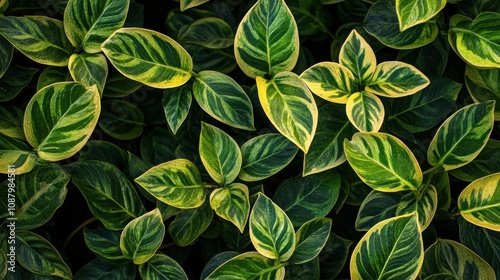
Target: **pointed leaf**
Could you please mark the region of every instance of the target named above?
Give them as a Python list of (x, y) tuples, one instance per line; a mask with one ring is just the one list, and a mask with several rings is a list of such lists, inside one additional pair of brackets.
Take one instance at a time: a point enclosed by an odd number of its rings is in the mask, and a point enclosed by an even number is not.
[(415, 211), (418, 213), (418, 218), (421, 230), (424, 231), (430, 224), (433, 219), (437, 209), (438, 203), (438, 194), (435, 187), (429, 184), (421, 194), (422, 195), (418, 200), (413, 192), (405, 194), (397, 204), (396, 215), (399, 216), (405, 214), (411, 213)]
[(298, 230), (296, 234), (296, 247), (294, 252), (292, 256), (288, 261), (294, 264), (300, 264), (305, 263), (317, 257), (325, 245), (329, 237), (332, 224), (332, 220), (328, 218), (317, 218), (307, 222), (301, 226)]
[(250, 211), (249, 192), (247, 186), (240, 183), (234, 183), (223, 188), (219, 188), (213, 191), (210, 196), (210, 204), (212, 209), (214, 209), (215, 213), (222, 218), (231, 222), (243, 233), (245, 227), (247, 222)]
[(340, 50), (339, 59), (340, 64), (348, 68), (354, 75), (358, 84), (364, 85), (368, 81), (375, 71), (377, 62), (375, 54), (370, 46), (358, 32), (354, 29), (349, 35)]
[(79, 83), (71, 82), (63, 82), (54, 84), (43, 88), (34, 95), (28, 104), (25, 112), (24, 121), (24, 129), (27, 141), (35, 148), (39, 157), (48, 161), (59, 161), (70, 157), (79, 151), (85, 144), (96, 126), (100, 111), (100, 98), (99, 93), (96, 87), (86, 87)]
[(183, 11), (187, 10), (187, 9), (195, 7), (200, 5), (209, 1), (210, 0), (180, 0), (180, 10)]
[(469, 93), (476, 103), (484, 102), (490, 100), (495, 100), (495, 120), (500, 120), (500, 105), (496, 105), (500, 103), (500, 85), (498, 82), (500, 79), (500, 69), (480, 69), (473, 67), (469, 65), (466, 65), (465, 74), (465, 82)]
[(130, 140), (138, 138), (144, 132), (144, 113), (136, 106), (126, 101), (118, 99), (109, 99), (102, 102), (102, 106), (101, 115), (98, 122), (100, 128), (107, 134), (116, 139), (123, 140)]
[(460, 213), (464, 219), (473, 224), (493, 230), (500, 231), (500, 224), (499, 220), (500, 212), (500, 173), (495, 173), (477, 180), (468, 185), (461, 193), (457, 201)]
[(424, 258), (423, 244), (416, 212), (414, 213), (389, 219), (379, 223), (373, 227), (364, 235), (355, 248), (352, 255), (350, 265), (350, 273), (352, 279), (416, 279), (423, 262)]
[(482, 103), (469, 105), (459, 110), (449, 117), (439, 128), (428, 149), (427, 156), (429, 163), (433, 166), (441, 166), (446, 170), (455, 169), (467, 164), (475, 158), (486, 144), (493, 127), (494, 121), (494, 102), (491, 101)]
[(71, 75), (75, 81), (80, 82), (85, 85), (90, 87), (96, 84), (100, 94), (102, 95), (108, 72), (108, 68), (107, 61), (104, 55), (100, 54), (101, 53), (95, 54), (82, 53), (80, 54), (74, 54), (70, 57), (68, 66), (70, 71)]
[(126, 166), (129, 157), (127, 153), (122, 149), (118, 146), (110, 142), (99, 140), (89, 140), (79, 153), (79, 160), (98, 160), (110, 163), (122, 170), (122, 168)]
[(157, 165), (174, 159), (176, 158), (175, 153), (175, 149), (177, 148), (177, 144), (173, 135), (166, 129), (159, 127), (155, 127), (151, 130), (145, 132), (141, 138), (140, 149), (141, 156), (143, 160), (153, 165)]
[(402, 141), (391, 135), (383, 133), (365, 133), (361, 132), (354, 135), (351, 141), (345, 140), (344, 147), (347, 159), (349, 163), (356, 172), (362, 181), (374, 189), (386, 192), (395, 192), (403, 190), (418, 190), (423, 180), (422, 172), (415, 157), (406, 145)]
[(396, 0), (396, 9), (399, 22), (400, 30), (403, 31), (409, 28), (414, 26), (425, 22), (429, 20), (438, 14), (445, 6), (447, 2), (446, 0), (427, 1), (423, 0)]
[(259, 98), (261, 104), (267, 116), (280, 133), (297, 145), (300, 149), (307, 153), (316, 130), (318, 114), (318, 110), (312, 94), (305, 85), (298, 77), (297, 75), (290, 72), (281, 72), (274, 76), (272, 80), (267, 80), (257, 76), (257, 83)]
[(160, 211), (156, 207), (155, 209), (129, 222), (122, 231), (120, 238), (120, 247), (125, 257), (129, 259), (133, 260), (134, 264), (142, 264), (146, 262), (151, 258), (152, 258), (162, 243), (165, 233), (165, 228)]
[(134, 180), (138, 184), (160, 201), (178, 208), (192, 208), (199, 207), (205, 200), (206, 195), (199, 171), (193, 163), (185, 159), (176, 159), (153, 167)]
[(283, 262), (289, 259), (292, 255), (294, 251), (296, 238), (292, 223), (283, 210), (270, 199), (265, 196), (264, 194), (260, 193), (253, 207), (250, 217), (249, 224), (251, 241), (259, 253), (270, 259), (276, 259)]
[(257, 252), (246, 252), (231, 259), (220, 266), (205, 279), (207, 280), (230, 279), (236, 279), (241, 280), (248, 279), (271, 280), (283, 280), (285, 276), (285, 268), (279, 261), (270, 259), (263, 256)]
[(364, 132), (375, 132), (379, 131), (383, 123), (385, 114), (385, 110), (380, 98), (369, 92), (363, 91), (361, 92), (357, 92), (351, 95), (347, 101), (346, 108), (346, 113), (352, 125), (356, 127), (359, 131)]
[(214, 211), (210, 207), (209, 202), (205, 201), (200, 207), (192, 209), (182, 209), (180, 212), (170, 224), (168, 230), (169, 233), (176, 245), (183, 247), (193, 244), (210, 225), (213, 219)]
[(320, 279), (336, 279), (337, 275), (342, 271), (346, 262), (350, 251), (350, 246), (354, 243), (351, 241), (343, 238), (333, 233), (331, 233), (329, 237), (325, 246), (318, 257), (320, 261), (320, 271), (321, 275)]
[(163, 93), (162, 104), (168, 124), (173, 133), (175, 134), (186, 119), (192, 104), (192, 98), (193, 98), (191, 90), (188, 87), (183, 86), (175, 88), (169, 89), (165, 89)]
[(139, 272), (142, 279), (169, 279), (184, 280), (188, 280), (188, 278), (182, 267), (173, 259), (163, 254), (155, 254), (153, 257), (143, 264), (139, 265)]
[(299, 38), (298, 29), (292, 14), (284, 0), (260, 0), (250, 9), (240, 23), (235, 36), (234, 49), (236, 60), (239, 66), (246, 75), (252, 78), (259, 76), (273, 75), (283, 71), (288, 71), (292, 70), (296, 63), (299, 55)]
[(241, 86), (237, 82), (227, 75), (214, 71), (206, 70), (197, 74), (193, 84), (193, 94), (198, 103), (203, 110), (216, 119), (224, 123), (237, 128), (249, 130), (255, 130), (254, 125), (253, 108), (250, 100)]
[(193, 65), (190, 55), (176, 42), (171, 38), (158, 32), (150, 30), (138, 28), (122, 28), (113, 33), (101, 46), (104, 53), (117, 70), (130, 79), (134, 80), (155, 88), (170, 88), (179, 86), (187, 82), (190, 78)]
[(262, 180), (275, 174), (287, 166), (294, 158), (298, 151), (297, 147), (285, 137), (280, 134), (270, 133), (255, 137), (243, 144), (241, 148), (242, 158), (242, 166), (238, 177), (242, 180), (249, 182)]
[(12, 173), (8, 171), (10, 165), (15, 166), (15, 174), (21, 174), (26, 173), (31, 171), (38, 160), (38, 158), (31, 148), (26, 143), (21, 141), (4, 135), (0, 133), (0, 173), (6, 174)]
[(64, 13), (64, 25), (66, 34), (68, 38), (75, 47), (79, 49), (83, 48), (86, 53), (96, 53), (101, 52), (101, 44), (115, 31), (122, 27), (125, 21), (129, 7), (130, 0), (114, 0), (96, 1), (74, 0), (69, 0)]
[(30, 59), (40, 64), (58, 66), (66, 66), (73, 49), (64, 32), (63, 22), (59, 20), (43, 16), (32, 16), (14, 17), (9, 16), (0, 18), (0, 33), (16, 48)]
[(355, 229), (358, 231), (367, 231), (380, 222), (390, 218), (397, 217), (396, 212), (399, 202), (404, 195), (408, 193), (403, 191), (396, 192), (390, 193), (372, 190), (368, 195), (363, 201), (360, 207), (356, 218), (355, 225)]
[(182, 44), (195, 44), (212, 49), (223, 49), (232, 46), (234, 41), (234, 32), (229, 24), (222, 19), (214, 17), (207, 17), (195, 21), (182, 30), (177, 39), (178, 42)]
[(91, 252), (100, 260), (105, 263), (115, 265), (115, 266), (124, 265), (130, 262), (123, 254), (120, 248), (120, 239), (121, 231), (116, 231), (99, 227), (95, 229), (84, 228), (83, 232), (85, 241), (85, 243)]

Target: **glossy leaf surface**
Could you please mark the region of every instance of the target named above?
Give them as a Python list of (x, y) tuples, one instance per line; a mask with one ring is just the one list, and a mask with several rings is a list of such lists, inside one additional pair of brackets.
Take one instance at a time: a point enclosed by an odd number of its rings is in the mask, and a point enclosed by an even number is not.
[(206, 278), (206, 280), (229, 279), (229, 278), (238, 279), (250, 279), (273, 280), (282, 280), (285, 276), (285, 269), (279, 261), (267, 258), (256, 252), (246, 252), (231, 259), (220, 266)]
[(246, 185), (239, 183), (233, 183), (223, 188), (219, 188), (213, 191), (210, 196), (210, 205), (217, 215), (224, 219), (229, 221), (232, 223), (243, 233), (245, 227), (247, 222), (250, 211), (249, 191)]
[(358, 130), (362, 132), (375, 132), (379, 131), (383, 123), (385, 115), (385, 110), (380, 98), (372, 93), (363, 91), (350, 95), (346, 105), (346, 113), (352, 125)]
[(400, 30), (403, 31), (413, 26), (423, 23), (432, 18), (444, 8), (447, 2), (446, 0), (427, 1), (423, 0), (396, 0), (396, 9), (400, 27)]

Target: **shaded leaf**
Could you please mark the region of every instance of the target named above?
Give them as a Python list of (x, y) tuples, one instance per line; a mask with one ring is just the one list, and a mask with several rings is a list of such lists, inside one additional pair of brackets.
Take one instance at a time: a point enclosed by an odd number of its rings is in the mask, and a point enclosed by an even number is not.
[(145, 263), (139, 265), (139, 272), (143, 280), (144, 279), (170, 279), (187, 280), (188, 278), (181, 266), (173, 259), (163, 254), (156, 254)]
[(220, 266), (207, 277), (206, 280), (226, 279), (230, 277), (234, 279), (250, 279), (273, 280), (280, 280), (284, 279), (285, 273), (285, 268), (279, 261), (267, 258), (256, 252), (246, 252), (231, 259)]
[(300, 264), (305, 263), (312, 260), (317, 257), (325, 245), (328, 239), (332, 225), (332, 220), (328, 218), (316, 218), (305, 223), (299, 228), (296, 234), (296, 243), (295, 250), (292, 256), (288, 261), (294, 264)]
[(123, 140), (131, 140), (137, 138), (143, 133), (144, 119), (144, 114), (138, 107), (126, 101), (117, 99), (109, 99), (102, 102), (101, 107), (102, 105), (101, 114), (98, 123), (100, 128), (106, 133), (116, 139)]
[(176, 134), (180, 127), (186, 119), (188, 114), (191, 107), (193, 97), (191, 90), (187, 87), (182, 86), (177, 88), (169, 89), (165, 89), (163, 93), (162, 104), (168, 124), (173, 133)]
[(168, 228), (168, 232), (174, 241), (176, 245), (183, 247), (193, 244), (202, 233), (208, 228), (212, 221), (214, 212), (210, 207), (209, 202), (205, 201), (200, 207), (191, 209), (182, 209), (179, 214), (177, 214), (174, 220), (170, 224)]

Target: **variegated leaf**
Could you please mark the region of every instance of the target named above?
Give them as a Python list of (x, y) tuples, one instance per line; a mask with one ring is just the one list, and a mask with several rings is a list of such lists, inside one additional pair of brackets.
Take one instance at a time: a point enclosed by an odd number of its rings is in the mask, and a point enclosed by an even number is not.
[(144, 130), (144, 114), (138, 107), (126, 101), (118, 99), (109, 99), (102, 102), (102, 106), (101, 115), (98, 122), (100, 128), (106, 133), (114, 138), (121, 140), (130, 140), (140, 137)]
[(0, 78), (1, 78), (8, 68), (10, 64), (13, 57), (13, 53), (14, 49), (13, 45), (6, 39), (2, 36), (0, 36)]
[(399, 61), (405, 62), (414, 66), (426, 75), (430, 77), (435, 76), (442, 76), (446, 68), (448, 62), (450, 45), (449, 45), (447, 36), (439, 35), (435, 40), (428, 44), (419, 48), (399, 51), (396, 60)]
[(115, 73), (112, 74), (107, 78), (104, 91), (103, 96), (107, 97), (116, 98), (127, 96), (135, 92), (140, 89), (143, 85), (139, 82), (133, 80), (126, 77), (116, 70)]
[(184, 280), (188, 280), (188, 278), (182, 267), (173, 259), (166, 255), (162, 254), (156, 254), (146, 262), (140, 265), (138, 269), (142, 279), (169, 279)]
[(184, 27), (177, 38), (177, 41), (182, 44), (194, 44), (202, 46), (206, 48), (215, 49), (223, 49), (232, 46), (234, 41), (234, 32), (229, 24), (222, 19), (215, 17), (207, 17), (195, 21), (185, 28)]
[(54, 83), (61, 82), (66, 82), (73, 81), (73, 80), (70, 73), (68, 68), (64, 67), (48, 66), (41, 72), (38, 78), (36, 89), (38, 91), (39, 91), (44, 87), (51, 85)]
[(0, 33), (21, 52), (34, 61), (41, 64), (57, 66), (66, 66), (73, 49), (64, 32), (63, 22), (59, 20), (43, 16), (30, 16), (16, 17), (9, 16), (0, 18)]
[(289, 260), (290, 263), (296, 264), (300, 264), (305, 263), (312, 260), (318, 256), (325, 245), (330, 235), (332, 224), (332, 220), (328, 218), (317, 218), (309, 221), (302, 225), (298, 230), (296, 234), (296, 245), (295, 250), (292, 256)]
[(465, 82), (469, 93), (476, 103), (484, 102), (490, 100), (495, 100), (495, 120), (500, 120), (500, 69), (495, 68), (487, 69), (481, 69), (466, 65), (465, 74)]
[(101, 52), (101, 44), (115, 31), (122, 27), (125, 21), (129, 8), (130, 0), (110, 0), (98, 1), (76, 0), (69, 0), (64, 13), (64, 26), (67, 37), (76, 48), (82, 49), (87, 53), (96, 53)]
[(180, 10), (183, 11), (187, 10), (187, 9), (195, 7), (207, 2), (211, 0), (180, 0)]
[(378, 223), (387, 219), (392, 218), (397, 216), (396, 212), (399, 202), (404, 195), (408, 193), (403, 191), (389, 193), (375, 190), (372, 190), (366, 197), (363, 201), (360, 207), (356, 218), (355, 225), (355, 229), (358, 231), (367, 231)]
[(86, 87), (79, 83), (73, 82), (61, 82), (43, 88), (34, 95), (28, 104), (25, 112), (24, 121), (24, 129), (27, 141), (35, 148), (38, 156), (43, 159), (49, 161), (59, 161), (70, 157), (79, 151), (85, 144), (96, 126), (100, 111), (100, 96), (96, 86), (90, 87)]
[(459, 210), (462, 217), (471, 223), (491, 230), (500, 231), (500, 173), (495, 173), (477, 180), (468, 185), (459, 196), (458, 201), (457, 201)]
[(12, 106), (4, 106), (0, 105), (0, 134), (10, 137), (22, 140), (25, 140), (25, 137), (23, 129), (23, 113), (18, 107)]
[(354, 75), (358, 84), (364, 85), (368, 81), (375, 71), (377, 62), (375, 54), (370, 46), (360, 34), (354, 29), (349, 35), (340, 50), (339, 59), (340, 64), (348, 68)]
[(243, 72), (248, 76), (252, 78), (259, 76), (274, 75), (282, 71), (289, 71), (293, 69), (297, 61), (299, 54), (299, 38), (298, 29), (292, 14), (284, 0), (259, 0), (247, 13), (240, 23), (235, 36), (234, 49), (237, 63)]
[(346, 113), (352, 125), (354, 125), (359, 131), (364, 132), (375, 132), (379, 131), (383, 123), (385, 115), (385, 111), (384, 107), (380, 98), (373, 94), (365, 91), (355, 93), (350, 96), (346, 104)]
[(17, 139), (12, 138), (0, 133), (0, 173), (6, 174), (11, 173), (9, 170), (9, 166), (15, 167), (15, 174), (21, 174), (25, 173), (30, 172), (35, 165), (38, 160), (37, 156), (27, 144)]
[(83, 233), (86, 245), (91, 252), (100, 260), (106, 263), (111, 264), (118, 266), (120, 265), (124, 265), (130, 262), (123, 254), (120, 248), (120, 239), (121, 231), (114, 230), (110, 230), (102, 227), (99, 227), (95, 229), (84, 228)]
[(108, 72), (108, 67), (106, 58), (101, 53), (95, 54), (82, 53), (80, 54), (74, 54), (70, 57), (68, 66), (71, 75), (75, 81), (80, 82), (85, 85), (90, 87), (96, 84), (100, 94), (102, 95)]
[(257, 77), (257, 83), (259, 99), (265, 113), (278, 131), (298, 146), (302, 150), (307, 153), (315, 133), (318, 119), (318, 111), (316, 104), (312, 95), (305, 84), (301, 81), (297, 75), (290, 72), (281, 72), (274, 76), (272, 80), (267, 80), (261, 77)]
[(500, 141), (490, 138), (487, 142), (485, 146), (478, 155), (473, 161), (457, 169), (451, 170), (450, 174), (459, 179), (466, 182), (472, 182), (480, 178), (487, 176), (491, 174), (500, 172)]
[(220, 266), (208, 276), (205, 280), (214, 280), (234, 278), (235, 279), (248, 279), (271, 280), (283, 280), (285, 276), (285, 267), (277, 260), (270, 259), (263, 256), (257, 252), (246, 252), (231, 259)]
[(192, 60), (189, 54), (176, 42), (171, 38), (158, 32), (146, 29), (138, 28), (122, 28), (113, 33), (101, 46), (104, 53), (117, 70), (127, 77), (133, 80), (138, 81), (146, 85), (157, 88), (170, 88), (179, 86), (185, 83), (190, 79), (193, 66)]
[(175, 218), (170, 224), (168, 228), (169, 233), (176, 245), (183, 247), (193, 244), (210, 225), (214, 215), (214, 211), (210, 207), (208, 200), (198, 207), (191, 209), (183, 209), (177, 214)]
[(0, 79), (0, 102), (10, 101), (19, 95), (23, 89), (25, 89), (30, 83), (34, 75), (38, 72), (38, 68), (29, 68), (23, 67), (16, 65), (11, 65)]
[(429, 184), (423, 191), (420, 198), (417, 198), (413, 192), (405, 194), (397, 204), (396, 215), (398, 216), (414, 212), (415, 210), (418, 214), (418, 220), (420, 225), (421, 231), (424, 231), (430, 224), (433, 219), (437, 209), (438, 205), (438, 194), (435, 187)]
[(193, 96), (191, 90), (185, 86), (169, 89), (165, 89), (163, 93), (162, 104), (168, 124), (173, 133), (176, 134), (180, 127), (183, 123), (187, 117), (192, 103)]
[(420, 188), (423, 180), (423, 175), (419, 165), (415, 157), (408, 147), (399, 139), (389, 134), (381, 133), (367, 133), (361, 132), (354, 135), (351, 141), (345, 140), (344, 147), (347, 159), (349, 163), (364, 183), (376, 190), (387, 192), (395, 192), (405, 190), (416, 190)]
[(226, 187), (217, 189), (212, 192), (210, 196), (210, 204), (212, 209), (214, 209), (215, 213), (222, 218), (231, 222), (243, 233), (245, 227), (247, 222), (250, 211), (249, 193), (248, 188), (246, 185), (239, 183), (232, 183)]
[(446, 0), (436, 0), (432, 1), (420, 0), (396, 0), (396, 9), (399, 22), (400, 31), (404, 31), (411, 27), (425, 22), (429, 20), (438, 14), (445, 6), (447, 2)]

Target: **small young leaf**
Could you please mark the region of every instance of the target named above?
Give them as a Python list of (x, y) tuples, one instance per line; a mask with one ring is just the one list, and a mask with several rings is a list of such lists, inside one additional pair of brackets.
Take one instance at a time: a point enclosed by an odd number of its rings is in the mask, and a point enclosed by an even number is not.
[(292, 256), (289, 260), (290, 263), (296, 264), (300, 264), (305, 263), (317, 257), (325, 245), (329, 237), (332, 224), (332, 220), (328, 218), (316, 218), (305, 223), (300, 227), (296, 234), (296, 245), (295, 250)]
[(279, 261), (267, 258), (268, 257), (263, 256), (257, 252), (246, 252), (231, 259), (220, 266), (208, 276), (205, 280), (213, 280), (234, 278), (235, 279), (248, 279), (271, 280), (283, 280), (285, 276), (285, 268)]
[(180, 127), (183, 123), (187, 117), (192, 103), (193, 96), (191, 91), (188, 87), (182, 86), (175, 88), (169, 89), (165, 89), (163, 93), (162, 104), (168, 124), (173, 133), (176, 134)]
[(139, 272), (142, 279), (168, 279), (185, 280), (189, 280), (183, 269), (175, 260), (163, 254), (156, 254), (150, 259), (144, 263), (139, 265)]
[(214, 209), (215, 213), (222, 218), (231, 222), (243, 233), (245, 227), (247, 222), (250, 211), (249, 192), (247, 186), (240, 183), (232, 183), (226, 187), (217, 189), (212, 192), (210, 196), (210, 204), (212, 209)]
[(180, 10), (183, 11), (187, 10), (187, 9), (195, 7), (200, 5), (209, 1), (210, 0), (180, 0)]
[(369, 92), (361, 91), (362, 92), (357, 92), (351, 95), (347, 101), (346, 106), (346, 113), (352, 125), (362, 132), (375, 132), (379, 131), (383, 123), (385, 115), (385, 109), (379, 97)]
[(339, 60), (340, 64), (348, 68), (353, 73), (356, 78), (357, 84), (361, 84), (364, 85), (368, 81), (375, 71), (377, 62), (375, 54), (370, 46), (358, 32), (354, 29), (349, 35), (341, 48), (339, 55)]
[(425, 22), (429, 20), (438, 14), (445, 6), (447, 2), (446, 0), (424, 1), (426, 0), (396, 0), (396, 9), (399, 22), (400, 30), (403, 31), (407, 30), (409, 28)]
[(107, 61), (104, 55), (100, 53), (96, 54), (80, 53), (82, 54), (74, 54), (70, 57), (68, 66), (71, 75), (75, 81), (80, 82), (85, 85), (89, 87), (96, 84), (100, 94), (102, 95), (108, 72), (108, 68)]

